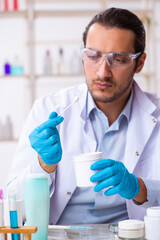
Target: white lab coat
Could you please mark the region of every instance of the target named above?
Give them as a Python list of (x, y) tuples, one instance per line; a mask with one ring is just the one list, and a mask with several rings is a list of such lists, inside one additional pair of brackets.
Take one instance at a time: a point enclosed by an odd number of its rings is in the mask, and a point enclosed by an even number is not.
[[(86, 119), (86, 110), (85, 106), (87, 93), (87, 88), (85, 83), (80, 85), (63, 90), (56, 94), (51, 94), (36, 101), (24, 125), (22, 133), (14, 159), (12, 169), (9, 178), (8, 185), (16, 185), (19, 190), (19, 195), (24, 199), (24, 187), (25, 175), (30, 172), (43, 172), (37, 160), (37, 154), (30, 146), (28, 136), (35, 127), (48, 119), (50, 112), (55, 111), (59, 113), (68, 105), (72, 102), (75, 96), (79, 96), (79, 101), (64, 113), (64, 122), (58, 126), (63, 152), (62, 160), (59, 163), (57, 167), (56, 174), (49, 174), (50, 180), (51, 195), (50, 218), (50, 223), (56, 224), (59, 218), (70, 198), (76, 187), (74, 168), (72, 158), (74, 154), (86, 152), (92, 152), (96, 150), (96, 142), (91, 123), (89, 119)], [(160, 169), (159, 171), (160, 163), (160, 100), (153, 95), (143, 93), (134, 81), (133, 89), (134, 95), (131, 114), (131, 118), (128, 126), (125, 151), (124, 163), (128, 170), (138, 176), (143, 178), (146, 182), (148, 194), (149, 204), (153, 205), (160, 204)], [(132, 200), (126, 200), (129, 218), (143, 219), (146, 211), (144, 207), (136, 205)], [(152, 187), (149, 183), (153, 181)], [(159, 189), (155, 188), (159, 185)]]

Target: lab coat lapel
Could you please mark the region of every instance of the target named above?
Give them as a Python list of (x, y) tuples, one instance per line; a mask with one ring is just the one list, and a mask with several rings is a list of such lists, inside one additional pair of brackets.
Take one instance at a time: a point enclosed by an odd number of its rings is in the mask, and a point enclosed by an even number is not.
[(127, 133), (125, 153), (124, 162), (125, 165), (129, 171), (129, 172), (133, 172), (137, 163), (139, 159), (140, 158), (145, 146), (151, 135), (156, 125), (156, 120), (154, 116), (152, 116), (152, 114), (156, 108), (156, 107), (149, 99), (139, 88), (136, 83), (134, 86), (134, 97), (132, 107), (131, 115)]

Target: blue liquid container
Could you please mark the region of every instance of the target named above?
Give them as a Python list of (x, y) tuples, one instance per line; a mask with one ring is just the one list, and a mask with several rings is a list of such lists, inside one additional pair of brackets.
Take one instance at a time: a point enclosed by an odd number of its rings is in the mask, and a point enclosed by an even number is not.
[(50, 209), (50, 194), (49, 190), (48, 177), (44, 174), (29, 174), (26, 179), (25, 188), (25, 206), (26, 220), (27, 226), (37, 226), (37, 231), (36, 233), (32, 235), (32, 240), (47, 240), (48, 236), (49, 213)]
[[(10, 223), (11, 227), (12, 228), (17, 228), (18, 226), (17, 211), (10, 211), (10, 219), (11, 225)], [(15, 234), (11, 234), (11, 236), (12, 240), (19, 240), (19, 236), (16, 232)]]
[[(14, 190), (12, 188), (8, 194), (9, 204), (10, 223), (10, 227), (13, 228), (18, 228), (18, 222), (17, 209), (16, 194)], [(13, 234), (11, 234), (11, 239), (14, 240), (19, 240), (19, 234), (15, 233)]]
[(10, 75), (11, 73), (11, 68), (10, 64), (6, 62), (4, 66), (4, 74), (6, 75)]

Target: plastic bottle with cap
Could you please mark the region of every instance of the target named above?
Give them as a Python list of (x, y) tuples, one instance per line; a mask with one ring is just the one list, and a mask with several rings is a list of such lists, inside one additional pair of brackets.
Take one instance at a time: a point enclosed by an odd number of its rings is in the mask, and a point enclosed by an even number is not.
[(142, 240), (146, 239), (144, 237), (144, 222), (139, 220), (131, 219), (127, 220), (124, 220), (119, 222), (118, 225), (118, 235), (119, 239), (128, 240), (130, 239), (135, 240)]
[(145, 226), (145, 236), (146, 240), (159, 240), (160, 238), (160, 206), (154, 206), (156, 207), (151, 207), (147, 209), (147, 214), (144, 218)]

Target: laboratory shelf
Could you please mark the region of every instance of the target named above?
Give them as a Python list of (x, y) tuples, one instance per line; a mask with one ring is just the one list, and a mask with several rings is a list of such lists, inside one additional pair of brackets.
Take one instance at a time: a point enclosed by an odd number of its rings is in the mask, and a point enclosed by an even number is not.
[(95, 16), (93, 15), (97, 14), (100, 9), (94, 10), (75, 9), (73, 10), (38, 10), (34, 11), (34, 18), (43, 17), (82, 17)]
[(45, 78), (49, 78), (54, 80), (54, 78), (62, 78), (67, 77), (65, 78), (70, 78), (77, 77), (75, 78), (80, 77), (84, 77), (84, 74), (57, 74), (45, 75), (41, 74), (43, 75), (35, 75), (35, 79)]
[(20, 11), (10, 11), (0, 12), (0, 18), (27, 18), (28, 14), (28, 11), (27, 10), (24, 10)]

